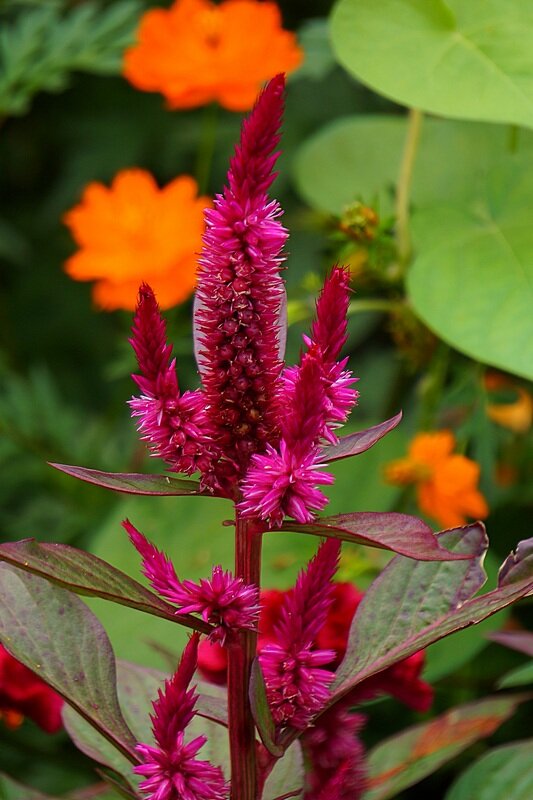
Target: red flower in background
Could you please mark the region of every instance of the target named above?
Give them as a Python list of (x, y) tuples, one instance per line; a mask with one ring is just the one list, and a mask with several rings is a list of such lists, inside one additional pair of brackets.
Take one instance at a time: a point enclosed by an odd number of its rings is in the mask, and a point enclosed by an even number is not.
[(0, 644), (0, 717), (8, 727), (17, 728), (23, 721), (24, 717), (28, 717), (48, 733), (55, 733), (62, 728), (61, 710), (64, 700), (33, 672), (14, 658), (4, 647)]
[[(361, 683), (348, 697), (353, 705), (383, 693), (390, 694), (414, 710), (421, 712), (428, 711), (433, 699), (433, 691), (431, 686), (420, 678), (425, 660), (424, 651), (420, 651)], [(326, 622), (318, 634), (314, 645), (321, 649), (330, 649), (335, 651), (335, 658), (326, 668), (335, 670), (344, 657), (351, 623), (356, 610), (364, 595), (350, 583), (335, 583), (333, 595), (334, 599), (327, 616)], [(259, 630), (258, 653), (267, 645), (275, 643), (274, 627), (278, 621), (283, 600), (288, 592), (277, 590), (266, 590), (261, 592), (261, 609), (259, 621)], [(198, 668), (203, 676), (210, 681), (217, 684), (226, 684), (226, 651), (219, 645), (205, 640), (200, 644), (198, 656)]]

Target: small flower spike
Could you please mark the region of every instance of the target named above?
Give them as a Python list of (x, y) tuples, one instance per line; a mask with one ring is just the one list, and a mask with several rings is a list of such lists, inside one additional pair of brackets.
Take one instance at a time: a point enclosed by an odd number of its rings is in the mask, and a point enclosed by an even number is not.
[(259, 613), (258, 587), (246, 585), (241, 578), (234, 578), (229, 571), (223, 571), (221, 566), (214, 566), (211, 579), (201, 579), (199, 584), (189, 580), (180, 580), (170, 559), (146, 539), (129, 521), (125, 519), (123, 526), (127, 532), (131, 541), (143, 559), (143, 574), (147, 577), (155, 591), (167, 600), (178, 607), (180, 613), (199, 613), (205, 621), (215, 626), (210, 638), (223, 644), (229, 631), (245, 629), (256, 630)]
[(174, 360), (170, 361), (172, 346), (166, 342), (166, 326), (151, 288), (146, 284), (142, 284), (132, 330), (133, 335), (130, 341), (137, 358), (141, 375), (132, 376), (143, 394), (129, 401), (133, 416), (139, 418), (137, 425), (143, 439), (148, 441), (152, 455), (162, 458), (174, 471), (189, 474), (205, 466), (208, 449), (208, 423), (205, 410), (205, 398), (201, 391), (187, 391), (180, 395)]
[(255, 454), (242, 486), (243, 500), (240, 505), (242, 516), (257, 516), (273, 525), (280, 525), (287, 514), (302, 523), (311, 521), (315, 513), (327, 504), (327, 498), (316, 486), (333, 484), (333, 475), (320, 471), (319, 455), (320, 451), (319, 442), (326, 418), (326, 398), (324, 385), (322, 381), (322, 357), (318, 348), (313, 346), (303, 358), (285, 414), (281, 421), (282, 438), (277, 449), (267, 444), (266, 454)]
[[(326, 420), (321, 435), (333, 444), (338, 440), (333, 431), (346, 421), (352, 408), (357, 401), (359, 394), (352, 386), (359, 379), (354, 377), (351, 371), (345, 369), (348, 359), (337, 360), (347, 338), (347, 313), (349, 302), (349, 271), (336, 265), (326, 280), (322, 291), (316, 305), (316, 317), (313, 323), (310, 337), (304, 335), (304, 341), (309, 349), (317, 345), (322, 355), (322, 379), (326, 396)], [(285, 393), (290, 396), (294, 391), (296, 380), (301, 366), (293, 366), (284, 370), (283, 377)]]
[(278, 154), (273, 152), (278, 144), (284, 93), (284, 78), (280, 75), (273, 79), (262, 92), (250, 116), (243, 124), (240, 142), (231, 161), (226, 189), (215, 198), (213, 209), (206, 210), (206, 229), (199, 270), (195, 322), (199, 344), (198, 360), (206, 397), (206, 405), (216, 443), (224, 458), (213, 463), (215, 481), (234, 483), (243, 475), (252, 453), (263, 450), (266, 442), (277, 438), (277, 399), (282, 365), (279, 352), (279, 322), (285, 290), (280, 271), (284, 258), (281, 251), (288, 235), (279, 220), (282, 212), (278, 202), (269, 200), (267, 191), (275, 176), (272, 172)]
[(303, 731), (312, 718), (323, 706), (329, 695), (329, 687), (334, 678), (334, 672), (321, 668), (335, 658), (334, 650), (314, 649), (313, 643), (325, 621), (333, 598), (333, 577), (337, 568), (341, 543), (331, 538), (323, 543), (305, 571), (301, 571), (294, 588), (284, 601), (279, 621), (274, 630), (276, 642), (264, 646), (260, 655), (260, 661), (266, 684), (268, 700), (275, 723), (281, 728), (289, 725)]
[(195, 714), (195, 706), (198, 695), (189, 686), (196, 668), (199, 634), (193, 634), (186, 647), (177, 670), (173, 677), (165, 682), (164, 689), (158, 691), (158, 698), (153, 704), (153, 712), (151, 716), (155, 745), (138, 743), (137, 750), (144, 760), (143, 764), (134, 767), (134, 771), (145, 778), (140, 785), (140, 790), (152, 800), (227, 800), (229, 792), (222, 770), (206, 761), (197, 760), (195, 757), (207, 740), (203, 735), (185, 743), (185, 731)]

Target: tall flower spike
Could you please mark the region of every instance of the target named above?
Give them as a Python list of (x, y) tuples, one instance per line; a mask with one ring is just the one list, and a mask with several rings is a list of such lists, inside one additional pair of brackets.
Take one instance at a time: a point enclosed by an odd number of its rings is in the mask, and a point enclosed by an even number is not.
[(289, 406), (281, 421), (282, 437), (278, 449), (267, 443), (265, 454), (255, 454), (241, 487), (244, 498), (239, 507), (243, 516), (259, 517), (273, 525), (281, 525), (284, 516), (288, 515), (303, 523), (311, 521), (315, 513), (327, 504), (327, 498), (316, 486), (331, 484), (334, 480), (331, 474), (320, 471), (318, 443), (326, 421), (326, 401), (325, 390), (322, 380), (322, 358), (319, 349), (314, 347), (304, 356), (296, 378), (294, 389), (288, 398)]
[[(310, 337), (304, 335), (304, 341), (308, 347), (318, 346), (322, 355), (322, 379), (326, 396), (326, 420), (321, 434), (329, 441), (335, 443), (337, 438), (333, 431), (345, 422), (359, 395), (352, 387), (357, 380), (350, 370), (345, 369), (348, 359), (337, 360), (347, 338), (347, 314), (349, 302), (349, 271), (336, 265), (326, 280), (316, 306), (316, 317), (313, 323)], [(283, 371), (284, 392), (286, 397), (293, 394), (300, 366), (292, 366)]]
[(180, 395), (174, 360), (170, 361), (172, 346), (166, 342), (166, 326), (151, 288), (146, 284), (141, 284), (138, 303), (132, 329), (133, 335), (130, 341), (137, 358), (141, 374), (132, 376), (143, 394), (129, 401), (133, 416), (139, 418), (137, 425), (143, 439), (148, 442), (152, 455), (162, 458), (174, 471), (189, 474), (205, 466), (207, 457), (208, 427), (205, 409), (205, 399), (201, 391), (187, 391)]
[(279, 141), (279, 129), (283, 107), (284, 77), (280, 75), (271, 80), (260, 96), (250, 116), (243, 124), (241, 138), (230, 164), (227, 187), (215, 199), (213, 209), (206, 210), (206, 229), (200, 262), (195, 317), (199, 365), (215, 441), (222, 451), (223, 459), (213, 464), (214, 480), (223, 484), (243, 475), (252, 453), (264, 449), (265, 443), (276, 438), (277, 418), (276, 400), (282, 366), (279, 355), (278, 328), (284, 285), (279, 273), (283, 260), (281, 252), (288, 234), (279, 221), (282, 212), (278, 202), (269, 200), (267, 191), (275, 176), (272, 172), (278, 154), (273, 152)]
[(178, 607), (180, 613), (199, 613), (206, 622), (216, 626), (210, 638), (223, 643), (229, 631), (244, 629), (256, 630), (259, 611), (258, 591), (257, 587), (247, 585), (241, 578), (234, 578), (229, 571), (223, 571), (221, 566), (214, 566), (211, 579), (201, 579), (199, 584), (189, 580), (181, 581), (177, 575), (174, 566), (168, 557), (145, 538), (129, 521), (125, 520), (122, 524), (129, 536), (131, 541), (143, 559), (143, 573), (160, 595)]
[(293, 591), (286, 598), (282, 608), (280, 621), (275, 628), (276, 643), (268, 644), (261, 650), (260, 661), (266, 684), (267, 696), (274, 720), (279, 727), (291, 726), (301, 730), (305, 729), (313, 716), (322, 708), (329, 695), (329, 686), (334, 678), (334, 673), (321, 667), (335, 659), (334, 650), (313, 649), (313, 641), (325, 622), (332, 599), (332, 580), (337, 567), (341, 543), (330, 538), (323, 543), (305, 571), (300, 573)]
[(230, 794), (221, 769), (205, 761), (194, 758), (207, 740), (205, 736), (200, 736), (186, 743), (184, 734), (188, 725), (196, 713), (194, 709), (198, 695), (189, 686), (197, 664), (198, 634), (193, 634), (186, 647), (177, 670), (173, 677), (165, 682), (164, 690), (158, 690), (158, 698), (153, 704), (152, 720), (155, 745), (139, 743), (136, 748), (144, 760), (144, 764), (134, 767), (134, 771), (145, 778), (140, 785), (140, 790), (152, 800), (226, 800)]

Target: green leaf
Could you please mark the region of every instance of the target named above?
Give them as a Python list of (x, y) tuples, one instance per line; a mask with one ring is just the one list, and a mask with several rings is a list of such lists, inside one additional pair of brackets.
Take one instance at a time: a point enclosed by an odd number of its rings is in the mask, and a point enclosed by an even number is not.
[[(109, 473), (98, 470), (75, 466), (52, 463), (49, 465), (63, 472), (86, 482), (116, 491), (131, 494), (167, 496), (199, 495), (204, 493), (200, 489), (200, 484), (195, 481), (180, 479), (173, 476), (136, 473)], [(205, 493), (207, 497), (212, 495)]]
[(400, 103), (444, 116), (518, 124), (533, 127), (533, 3), (529, 0), (508, 0), (504, 3), (491, 3), (489, 9), (485, 0), (383, 0), (379, 3), (369, 3), (364, 0), (339, 0), (333, 11), (331, 26), (332, 44), (341, 64), (358, 79), (378, 92)]
[[(509, 609), (503, 609), (498, 615), (492, 616), (475, 625), (469, 627), (457, 632), (451, 637), (438, 641), (427, 648), (424, 672), (424, 678), (430, 683), (450, 674), (472, 659), (488, 645), (491, 632), (499, 630), (509, 615)], [(482, 564), (488, 575), (488, 589), (495, 588), (499, 564), (494, 556), (488, 551)]]
[(276, 736), (275, 724), (271, 714), (267, 698), (266, 688), (260, 664), (256, 657), (252, 664), (249, 695), (252, 712), (261, 740), (269, 752), (276, 757), (283, 755), (283, 748), (277, 745), (275, 740)]
[[(396, 796), (406, 788), (416, 783), (462, 752), (467, 747), (480, 739), (488, 737), (506, 720), (511, 717), (517, 706), (527, 698), (519, 695), (488, 698), (453, 709), (427, 723), (415, 726), (383, 741), (368, 754), (368, 775), (369, 787), (363, 796), (363, 800), (387, 800)], [(471, 799), (481, 800), (481, 795), (474, 793), (464, 796)], [(507, 793), (499, 796), (507, 798)]]
[(360, 682), (451, 633), (479, 622), (533, 591), (533, 574), (519, 582), (504, 586), (473, 599), (468, 599), (482, 586), (484, 577), (481, 564), (484, 550), (482, 525), (477, 523), (442, 535), (443, 543), (455, 550), (477, 554), (476, 558), (469, 562), (416, 562), (400, 556), (395, 557), (371, 586), (360, 605), (352, 622), (346, 655), (337, 672), (331, 704), (343, 696)]
[(0, 639), (12, 654), (41, 677), (128, 759), (136, 763), (135, 740), (120, 711), (116, 691), (116, 672), (114, 655), (106, 633), (94, 615), (78, 597), (36, 576), (25, 573), (6, 564), (0, 564)]
[(0, 544), (0, 561), (5, 561), (23, 570), (33, 573), (77, 594), (96, 597), (130, 607), (184, 625), (189, 628), (207, 633), (212, 629), (209, 625), (189, 615), (177, 615), (175, 607), (165, 601), (122, 572), (101, 559), (71, 546), (51, 543), (40, 543), (33, 539)]
[(5, 116), (25, 114), (35, 94), (40, 91), (60, 91), (68, 85), (71, 72), (78, 70), (103, 74), (116, 74), (120, 72), (124, 48), (132, 43), (141, 8), (137, 0), (123, 0), (114, 3), (108, 8), (101, 8), (93, 2), (83, 3), (63, 13), (60, 6), (51, 4), (32, 9), (21, 11), (13, 23), (4, 25), (0, 34), (0, 114)]
[[(366, 116), (359, 115), (334, 121), (305, 142), (298, 152), (294, 170), (297, 188), (306, 202), (319, 211), (339, 215), (345, 206), (357, 199), (376, 205), (379, 215), (385, 218), (393, 212), (394, 196), (407, 130), (406, 117), (383, 115)], [(414, 211), (432, 204), (474, 197), (483, 178), (500, 159), (512, 163), (528, 153), (533, 158), (533, 134), (525, 130), (520, 131), (516, 155), (510, 152), (508, 130), (495, 125), (434, 119), (424, 119), (412, 177), (411, 198)]]
[(502, 165), (488, 175), (476, 201), (437, 206), (419, 211), (413, 218), (413, 237), (418, 255), (409, 271), (407, 284), (410, 300), (417, 314), (439, 337), (470, 357), (528, 378), (533, 378), (533, 234), (530, 218), (533, 199), (533, 176), (530, 158)]
[(300, 744), (297, 740), (288, 748), (283, 757), (277, 761), (272, 771), (266, 781), (261, 800), (278, 800), (288, 794), (294, 792), (299, 797), (303, 788), (304, 776), (304, 767), (303, 756)]
[(533, 662), (531, 662), (514, 669), (501, 678), (498, 684), (498, 688), (508, 688), (526, 685), (533, 684)]
[(465, 771), (454, 783), (445, 796), (445, 800), (501, 800), (529, 800), (533, 795), (533, 739), (502, 746), (489, 751)]
[(289, 77), (289, 81), (304, 78), (319, 80), (325, 77), (336, 66), (336, 62), (329, 39), (328, 23), (326, 19), (315, 18), (306, 20), (298, 31), (299, 43), (304, 51), (304, 63)]

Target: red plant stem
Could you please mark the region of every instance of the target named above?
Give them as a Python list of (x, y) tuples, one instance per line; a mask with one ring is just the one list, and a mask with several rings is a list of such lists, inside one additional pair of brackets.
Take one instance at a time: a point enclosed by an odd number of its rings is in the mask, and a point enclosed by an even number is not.
[[(228, 700), (229, 728), (231, 763), (231, 800), (257, 800), (257, 773), (255, 739), (255, 728), (249, 701), (249, 691), (251, 664), (256, 654), (257, 632), (245, 630), (239, 633), (232, 642), (228, 642)], [(235, 575), (242, 578), (248, 584), (260, 585), (262, 531), (255, 522), (243, 520), (237, 511), (236, 518), (235, 549)]]

